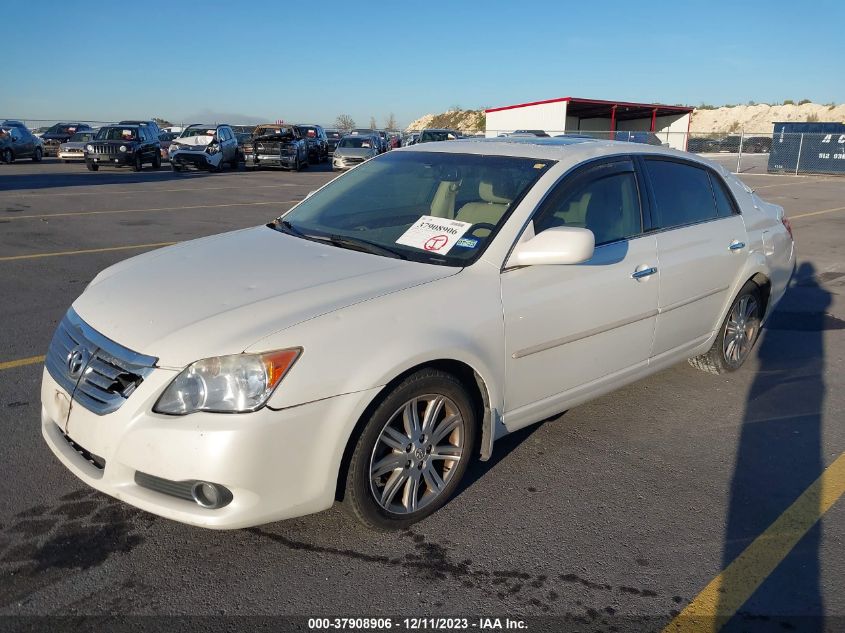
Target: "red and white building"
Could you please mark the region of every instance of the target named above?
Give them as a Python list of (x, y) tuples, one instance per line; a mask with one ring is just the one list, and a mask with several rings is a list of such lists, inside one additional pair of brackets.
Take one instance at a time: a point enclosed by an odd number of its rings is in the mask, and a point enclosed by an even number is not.
[(664, 144), (677, 149), (685, 149), (693, 107), (689, 107), (577, 98), (572, 96), (486, 109), (486, 137), (494, 137), (519, 130), (542, 130), (552, 136), (565, 133), (598, 135), (606, 134), (605, 138), (625, 138), (615, 132), (654, 132)]

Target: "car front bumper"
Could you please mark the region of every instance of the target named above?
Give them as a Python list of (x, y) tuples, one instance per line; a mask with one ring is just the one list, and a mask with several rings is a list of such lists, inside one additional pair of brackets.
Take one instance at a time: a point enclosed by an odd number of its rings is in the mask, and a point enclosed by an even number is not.
[(245, 157), (245, 165), (248, 167), (259, 167), (263, 166), (270, 167), (281, 167), (290, 169), (296, 166), (297, 155), (255, 154), (247, 154)]
[[(321, 511), (331, 506), (335, 498), (338, 475), (345, 446), (354, 425), (378, 389), (342, 395), (281, 410), (262, 409), (246, 414), (195, 413), (187, 416), (167, 416), (151, 412), (159, 393), (177, 373), (160, 369), (153, 372), (119, 410), (99, 417), (74, 401), (45, 369), (43, 373), (41, 421), (43, 437), (52, 451), (70, 471), (89, 486), (139, 508), (170, 519), (202, 527), (220, 529), (242, 528)], [(138, 484), (137, 472), (175, 483), (196, 480), (224, 485), (232, 494), (231, 502), (219, 509), (207, 509), (196, 502)], [(92, 463), (92, 455), (105, 464), (102, 468)]]
[(84, 159), (87, 163), (95, 164), (101, 166), (128, 166), (134, 163), (134, 153), (99, 154), (93, 154), (85, 152)]
[(222, 153), (209, 154), (203, 151), (190, 151), (179, 150), (169, 153), (169, 160), (172, 165), (179, 167), (193, 167), (199, 169), (206, 169), (219, 167), (222, 159)]
[(84, 161), (85, 159), (84, 153), (80, 152), (75, 152), (61, 151), (61, 149), (58, 153), (58, 158), (64, 160), (73, 160)]

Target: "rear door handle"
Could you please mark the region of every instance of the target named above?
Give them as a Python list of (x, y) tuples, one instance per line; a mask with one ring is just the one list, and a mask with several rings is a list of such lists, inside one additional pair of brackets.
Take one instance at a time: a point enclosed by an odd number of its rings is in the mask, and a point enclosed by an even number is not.
[(657, 267), (647, 267), (636, 270), (631, 276), (634, 279), (640, 279), (645, 278), (657, 273)]
[(746, 244), (743, 242), (737, 240), (733, 240), (729, 246), (729, 249), (733, 251), (740, 250), (744, 248), (745, 248)]

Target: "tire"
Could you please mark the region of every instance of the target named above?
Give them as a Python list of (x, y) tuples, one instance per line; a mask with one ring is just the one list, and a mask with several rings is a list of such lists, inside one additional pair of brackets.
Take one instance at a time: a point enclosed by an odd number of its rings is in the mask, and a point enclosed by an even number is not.
[(32, 158), (33, 162), (41, 162), (41, 161), (43, 157), (43, 150), (39, 147), (38, 146), (35, 150)]
[(153, 158), (152, 164), (152, 168), (156, 170), (157, 170), (161, 168), (161, 156), (159, 152), (157, 152)]
[(173, 172), (180, 173), (184, 170), (183, 169), (181, 166), (178, 166), (173, 163), (171, 163), (171, 169)]
[(143, 163), (140, 151), (135, 154), (134, 162), (132, 166), (133, 171), (138, 172), (142, 171), (143, 167)]
[(94, 172), (98, 171), (99, 167), (100, 166), (91, 162), (86, 162), (86, 166), (88, 170)]
[(2, 162), (6, 163), (7, 164), (11, 164), (14, 160), (14, 158), (11, 150), (7, 148), (3, 151), (2, 156)]
[(760, 333), (763, 314), (763, 303), (760, 289), (752, 280), (743, 286), (732, 304), (712, 346), (705, 354), (689, 359), (689, 363), (697, 369), (717, 375), (735, 371), (740, 368), (748, 357)]
[(294, 167), (293, 165), (292, 171), (299, 172), (301, 171), (302, 167), (301, 163), (299, 159), (298, 154), (295, 163)]
[[(382, 399), (370, 416), (357, 439), (349, 463), (343, 504), (353, 516), (370, 529), (386, 531), (406, 528), (430, 515), (445, 504), (456, 492), (476, 449), (477, 424), (478, 416), (473, 401), (462, 384), (452, 375), (436, 369), (423, 369), (407, 377)], [(427, 421), (427, 413), (433, 413), (431, 422)], [(415, 415), (417, 423), (410, 422)]]

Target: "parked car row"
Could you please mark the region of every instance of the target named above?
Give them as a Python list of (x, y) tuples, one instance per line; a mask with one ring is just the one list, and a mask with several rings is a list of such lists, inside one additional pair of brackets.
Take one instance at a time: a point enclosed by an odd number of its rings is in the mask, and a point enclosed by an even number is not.
[(703, 137), (690, 137), (687, 144), (687, 151), (695, 153), (722, 152), (739, 152), (741, 147), (742, 152), (747, 153), (767, 153), (771, 151), (772, 143), (771, 137), (765, 136), (753, 136), (745, 137), (738, 135), (729, 135), (721, 138)]

